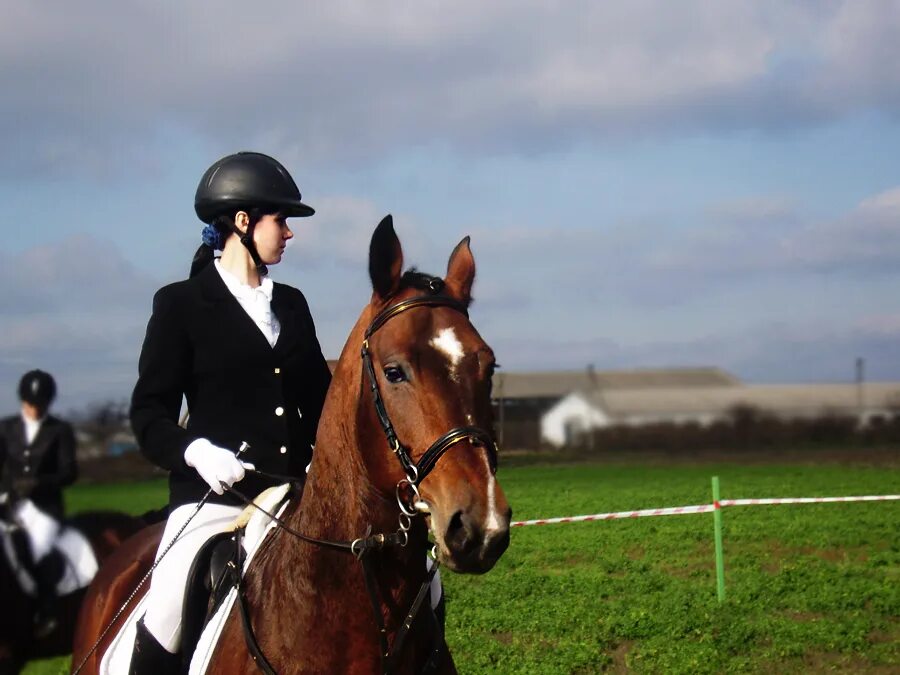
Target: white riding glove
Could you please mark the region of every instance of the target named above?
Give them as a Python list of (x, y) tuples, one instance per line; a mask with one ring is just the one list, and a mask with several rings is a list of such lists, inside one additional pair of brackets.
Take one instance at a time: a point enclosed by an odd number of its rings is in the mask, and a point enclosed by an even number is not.
[(224, 490), (220, 483), (224, 483), (228, 488), (245, 477), (245, 469), (255, 469), (254, 465), (240, 461), (233, 452), (215, 445), (205, 438), (201, 438), (192, 442), (184, 452), (184, 458), (187, 465), (193, 467), (216, 494), (222, 495)]

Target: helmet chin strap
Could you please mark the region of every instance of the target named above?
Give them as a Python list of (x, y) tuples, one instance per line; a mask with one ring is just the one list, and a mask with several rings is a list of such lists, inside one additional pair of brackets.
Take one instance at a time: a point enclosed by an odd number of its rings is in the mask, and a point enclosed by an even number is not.
[(235, 223), (231, 226), (239, 237), (240, 241), (248, 251), (256, 267), (258, 275), (262, 278), (268, 274), (267, 266), (264, 264), (259, 255), (253, 240), (253, 234), (255, 223), (249, 219), (246, 233), (242, 233)]

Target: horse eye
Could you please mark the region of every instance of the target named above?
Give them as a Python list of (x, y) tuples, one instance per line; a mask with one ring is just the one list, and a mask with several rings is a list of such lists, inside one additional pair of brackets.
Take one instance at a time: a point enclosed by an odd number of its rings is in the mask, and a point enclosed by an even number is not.
[(397, 366), (386, 366), (383, 371), (386, 378), (390, 383), (398, 383), (406, 381), (406, 376), (403, 370)]

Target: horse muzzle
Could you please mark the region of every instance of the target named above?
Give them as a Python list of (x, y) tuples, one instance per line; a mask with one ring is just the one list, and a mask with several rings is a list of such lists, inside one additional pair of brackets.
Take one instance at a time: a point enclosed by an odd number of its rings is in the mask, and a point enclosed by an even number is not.
[(483, 524), (468, 511), (458, 510), (451, 516), (441, 537), (437, 537), (441, 562), (454, 572), (480, 574), (489, 571), (508, 547), (510, 539), (509, 526), (512, 511), (507, 507), (506, 512), (498, 517), (491, 519), (487, 525)]

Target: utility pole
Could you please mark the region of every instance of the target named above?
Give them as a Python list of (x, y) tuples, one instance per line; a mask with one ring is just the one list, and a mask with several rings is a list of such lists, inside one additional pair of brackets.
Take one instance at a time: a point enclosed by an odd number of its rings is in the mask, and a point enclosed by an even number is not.
[(856, 368), (857, 400), (857, 407), (859, 422), (861, 426), (864, 422), (864, 417), (865, 399), (864, 394), (865, 372), (865, 360), (861, 357), (857, 357), (855, 362)]
[(500, 448), (504, 448), (504, 428), (505, 424), (504, 403), (504, 378), (502, 373), (496, 376), (498, 408), (498, 444)]
[(589, 450), (593, 451), (594, 447), (594, 431), (592, 423), (592, 412), (596, 397), (597, 383), (597, 378), (595, 368), (593, 362), (587, 366), (587, 375), (590, 388), (588, 398), (588, 405), (585, 414), (585, 426)]

